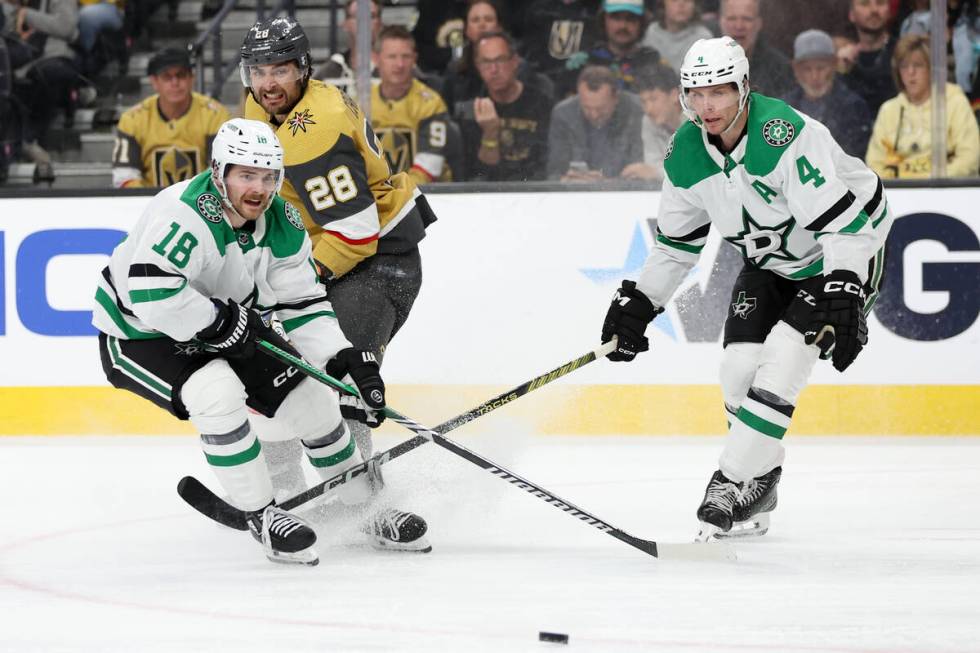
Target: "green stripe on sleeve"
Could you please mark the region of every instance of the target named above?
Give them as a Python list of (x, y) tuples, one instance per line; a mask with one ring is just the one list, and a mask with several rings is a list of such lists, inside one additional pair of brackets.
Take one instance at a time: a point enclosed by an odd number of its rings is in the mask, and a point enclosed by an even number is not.
[(856, 233), (868, 222), (869, 218), (867, 214), (864, 210), (861, 210), (855, 220), (842, 229), (840, 233)]
[(102, 288), (98, 288), (95, 297), (97, 302), (116, 325), (125, 335), (127, 339), (136, 340), (157, 338), (162, 337), (162, 334), (144, 332), (134, 328), (127, 322), (115, 303), (112, 299)]
[(683, 251), (695, 254), (700, 254), (703, 248), (703, 245), (697, 246), (673, 240), (661, 234), (657, 234), (657, 240), (663, 244)]
[(320, 317), (324, 317), (336, 319), (336, 314), (331, 311), (319, 311), (314, 313), (293, 318), (282, 321), (282, 325), (286, 333), (288, 333), (303, 326), (308, 323)]
[(823, 272), (824, 259), (821, 258), (813, 263), (789, 275), (793, 279), (806, 279), (817, 275)]
[(177, 288), (160, 288), (137, 290), (129, 290), (130, 301), (134, 303), (142, 303), (165, 300), (170, 298), (178, 294), (186, 287), (187, 283), (186, 278)]

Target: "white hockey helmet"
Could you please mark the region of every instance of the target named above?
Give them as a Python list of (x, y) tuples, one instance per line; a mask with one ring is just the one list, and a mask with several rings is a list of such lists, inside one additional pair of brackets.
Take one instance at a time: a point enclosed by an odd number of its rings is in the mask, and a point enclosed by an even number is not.
[(744, 109), (749, 93), (749, 62), (742, 47), (731, 37), (723, 36), (718, 38), (700, 39), (693, 44), (686, 53), (680, 68), (681, 90), (680, 98), (683, 110), (689, 119), (699, 126), (703, 126), (695, 111), (688, 106), (685, 99), (687, 89), (712, 86), (730, 83), (736, 84), (739, 94), (739, 111), (732, 125)]
[(212, 143), (211, 169), (213, 181), (220, 191), (227, 206), (231, 206), (226, 191), (224, 181), (229, 165), (239, 165), (272, 170), (276, 172), (275, 190), (269, 201), (280, 191), (284, 177), (283, 149), (276, 135), (267, 123), (241, 118), (233, 118), (220, 125)]

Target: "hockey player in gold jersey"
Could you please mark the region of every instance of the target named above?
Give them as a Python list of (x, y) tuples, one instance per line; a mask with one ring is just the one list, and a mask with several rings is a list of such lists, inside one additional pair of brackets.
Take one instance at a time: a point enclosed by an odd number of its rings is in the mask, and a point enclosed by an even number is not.
[(118, 187), (165, 187), (191, 178), (206, 169), (210, 154), (211, 143), (221, 124), (231, 117), (225, 106), (209, 97), (192, 92), (193, 75), (189, 56), (185, 50), (165, 49), (152, 57), (148, 65), (148, 73), (156, 93), (123, 113), (118, 123), (113, 151), (113, 186)]
[[(413, 180), (405, 173), (392, 174), (378, 137), (355, 102), (337, 88), (312, 79), (308, 39), (299, 25), (288, 17), (258, 21), (246, 35), (242, 48), (241, 78), (247, 90), (244, 117), (267, 122), (276, 132), (284, 148), (285, 180), (280, 195), (299, 209), (313, 243), (313, 253), (343, 332), (356, 347), (373, 353), (381, 362), (387, 345), (406, 320), (421, 284), (421, 263), (417, 245), (435, 218)], [(369, 432), (354, 426), (356, 438), (366, 456), (371, 452)]]
[(410, 32), (402, 26), (392, 25), (382, 29), (376, 45), (380, 83), (373, 84), (371, 94), (371, 121), (376, 133), (381, 140), (389, 165), (394, 172), (407, 172), (412, 179), (421, 184), (437, 181), (451, 181), (462, 177), (461, 170), (462, 147), (459, 129), (449, 116), (445, 103), (438, 93), (414, 77), (414, 69), (417, 58), (415, 42)]

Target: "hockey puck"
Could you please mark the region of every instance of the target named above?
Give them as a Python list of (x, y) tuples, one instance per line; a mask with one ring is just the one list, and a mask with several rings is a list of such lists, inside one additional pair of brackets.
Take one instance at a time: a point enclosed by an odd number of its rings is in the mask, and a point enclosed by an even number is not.
[(563, 644), (568, 644), (569, 640), (568, 634), (539, 631), (539, 641)]

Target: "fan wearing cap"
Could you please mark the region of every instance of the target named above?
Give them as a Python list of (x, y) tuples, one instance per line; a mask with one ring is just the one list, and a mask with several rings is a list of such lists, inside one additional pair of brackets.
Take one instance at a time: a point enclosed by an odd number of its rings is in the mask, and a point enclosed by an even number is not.
[[(315, 532), (300, 519), (276, 507), (271, 473), (254, 429), (275, 428), (297, 439), (311, 465), (325, 479), (363, 462), (344, 416), (377, 423), (384, 405), (384, 386), (377, 364), (353, 348), (341, 330), (312, 263), (312, 246), (297, 210), (276, 195), (283, 181), (283, 148), (267, 124), (238, 118), (223, 123), (214, 138), (212, 165), (196, 176), (163, 189), (151, 200), (125, 240), (116, 247), (99, 279), (93, 322), (99, 331), (99, 347), (105, 375), (115, 387), (135, 393), (183, 420), (189, 420), (200, 433), (200, 447), (230, 502), (249, 513), (248, 526), (271, 561), (316, 564)], [(371, 406), (357, 399), (342, 406), (336, 392), (256, 349), (259, 338), (321, 367), (329, 366), (350, 375)], [(400, 533), (420, 549), (426, 548), (424, 520), (408, 514)], [(370, 473), (338, 498), (353, 507), (370, 498)], [(273, 308), (290, 340), (282, 339), (263, 319)]]
[(621, 90), (635, 91), (636, 76), (639, 71), (662, 61), (658, 50), (642, 43), (649, 22), (643, 0), (604, 0), (597, 19), (602, 39), (587, 51), (580, 51), (570, 56), (565, 63), (566, 73), (558, 91), (574, 92), (578, 75), (582, 69), (588, 66), (605, 66), (615, 73)]
[(833, 39), (825, 32), (813, 29), (802, 32), (795, 39), (792, 66), (797, 83), (783, 98), (787, 103), (824, 124), (848, 155), (864, 158), (874, 118), (864, 99), (852, 91), (839, 79), (836, 71), (837, 61)]
[(191, 59), (187, 50), (168, 48), (156, 53), (149, 61), (147, 71), (151, 85), (156, 92), (122, 114), (116, 128), (112, 159), (113, 169), (113, 185), (118, 188), (165, 187), (191, 178), (207, 168), (211, 143), (220, 125), (231, 117), (227, 109), (217, 101), (192, 91), (194, 77)]
[(760, 535), (767, 531), (784, 460), (783, 437), (789, 427), (800, 395), (818, 358), (829, 359), (840, 373), (853, 364), (868, 340), (866, 316), (876, 300), (882, 272), (885, 240), (892, 221), (880, 179), (861, 160), (846, 154), (824, 125), (783, 102), (751, 91), (749, 63), (741, 46), (730, 37), (699, 40), (688, 51), (680, 69), (680, 101), (688, 121), (677, 130), (667, 148), (655, 243), (637, 280), (625, 280), (611, 303), (602, 330), (602, 342), (618, 337), (618, 348), (608, 358), (628, 362), (651, 347), (645, 333), (648, 323), (669, 308), (670, 299), (698, 261), (711, 229), (739, 251), (745, 263), (734, 284), (724, 327), (721, 386), (729, 429), (717, 472), (712, 475), (697, 513), (703, 540), (726, 535)]

